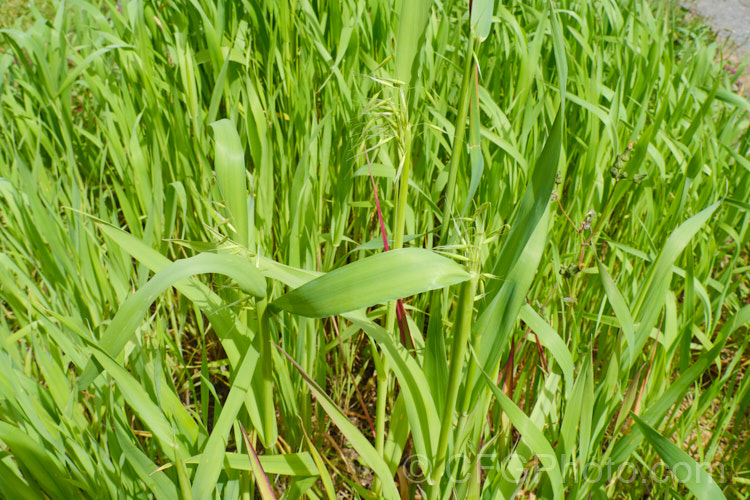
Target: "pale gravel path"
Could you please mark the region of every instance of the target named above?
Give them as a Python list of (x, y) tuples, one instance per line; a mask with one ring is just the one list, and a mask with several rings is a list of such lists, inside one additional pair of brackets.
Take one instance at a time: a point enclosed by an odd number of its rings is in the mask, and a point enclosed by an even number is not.
[(706, 20), (714, 29), (719, 37), (723, 39), (728, 37), (740, 50), (750, 55), (750, 0), (686, 0), (681, 3)]
[[(750, 0), (681, 0), (680, 4), (705, 20), (708, 25), (712, 27), (720, 40), (729, 39), (734, 48), (725, 53), (733, 64), (737, 65), (744, 59), (750, 60)], [(750, 97), (750, 62), (745, 69), (744, 74), (740, 76), (736, 90)]]

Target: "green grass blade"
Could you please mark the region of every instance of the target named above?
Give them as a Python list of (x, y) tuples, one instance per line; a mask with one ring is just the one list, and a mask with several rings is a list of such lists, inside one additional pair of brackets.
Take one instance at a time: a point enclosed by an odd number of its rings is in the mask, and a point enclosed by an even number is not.
[[(314, 476), (318, 474), (318, 470), (315, 462), (311, 455), (307, 452), (299, 452), (301, 453), (278, 454), (268, 454), (259, 456), (260, 463), (267, 474), (274, 474), (290, 476)], [(224, 456), (225, 465), (230, 469), (252, 472), (252, 465), (248, 456), (244, 453), (226, 452)], [(200, 464), (202, 460), (203, 454), (199, 454), (185, 460), (185, 464)]]
[(176, 458), (175, 451), (177, 447), (182, 448), (182, 453), (187, 455), (187, 451), (181, 443), (175, 441), (174, 430), (157, 404), (152, 401), (139, 382), (110, 356), (96, 345), (90, 344), (92, 354), (100, 365), (112, 378), (117, 383), (117, 387), (142, 423), (151, 430), (164, 454), (172, 460)]
[(618, 320), (627, 341), (627, 345), (631, 347), (629, 363), (632, 365), (634, 356), (633, 349), (635, 346), (635, 336), (633, 322), (627, 303), (601, 261), (597, 257), (597, 264), (600, 278), (604, 287), (607, 297)]
[[(168, 267), (156, 273), (152, 279), (124, 302), (102, 336), (100, 343), (101, 348), (111, 356), (118, 356), (141, 322), (148, 309), (158, 296), (176, 283), (195, 274), (214, 273), (223, 274), (233, 277), (244, 291), (257, 297), (263, 297), (265, 293), (265, 284), (264, 279), (256, 268), (246, 260), (236, 256), (204, 253), (190, 258), (177, 261)], [(81, 387), (85, 387), (92, 382), (95, 375), (93, 364), (86, 369), (80, 380)]]
[(570, 394), (575, 384), (574, 373), (574, 366), (573, 358), (568, 348), (563, 340), (560, 336), (530, 305), (526, 304), (521, 308), (519, 316), (521, 320), (529, 326), (537, 335), (541, 343), (552, 353), (552, 357), (556, 360), (559, 365), (566, 383), (566, 393)]
[[(634, 306), (636, 321), (638, 327), (635, 333), (635, 345), (632, 349), (636, 355), (642, 350), (656, 321), (665, 299), (666, 291), (672, 276), (672, 266), (688, 243), (706, 223), (719, 206), (720, 201), (709, 206), (683, 223), (669, 236), (656, 261), (651, 267), (645, 281), (641, 287)], [(637, 359), (632, 354), (629, 359)]]
[[(415, 359), (383, 328), (373, 322), (360, 313), (351, 313), (343, 316), (358, 326), (380, 346), (384, 353), (390, 368), (395, 373), (406, 402), (406, 410), (409, 420), (416, 450), (423, 457), (432, 457), (436, 449), (438, 436), (434, 429), (439, 429), (440, 421), (427, 380)], [(424, 463), (422, 467), (428, 472), (432, 464)]]
[(471, 99), (469, 112), (470, 116), (469, 155), (471, 166), (471, 175), (468, 193), (462, 212), (464, 216), (467, 212), (470, 204), (479, 186), (482, 175), (484, 171), (484, 156), (481, 148), (480, 119), (480, 114), (478, 90), (478, 70), (474, 66), (475, 85), (471, 94)]
[(563, 480), (559, 465), (554, 450), (542, 432), (523, 412), (517, 405), (496, 386), (484, 370), (480, 366), (481, 374), (499, 404), (521, 436), (543, 465), (545, 472), (549, 475), (555, 498), (563, 498)]
[(332, 480), (322, 457), (305, 432), (305, 440), (308, 446), (311, 455), (315, 463), (328, 500), (336, 500), (336, 491)]
[(383, 488), (383, 497), (390, 500), (397, 500), (401, 497), (396, 489), (388, 467), (371, 444), (340, 410), (330, 398), (310, 376), (286, 353), (280, 347), (276, 346), (295, 367), (301, 375), (315, 396), (317, 401), (323, 408), (329, 417), (351, 444), (359, 455), (361, 460), (370, 467), (381, 480)]
[[(652, 403), (648, 407), (641, 415), (642, 419), (650, 425), (657, 425), (673, 405), (681, 401), (687, 391), (694, 382), (717, 358), (731, 334), (741, 327), (746, 327), (750, 322), (750, 305), (743, 307), (732, 319), (726, 322), (712, 349), (701, 354), (678, 379), (671, 384), (667, 390)], [(615, 443), (611, 456), (614, 463), (619, 464), (623, 462), (634, 452), (643, 436), (635, 427), (630, 435), (624, 437)]]
[[(239, 323), (223, 301), (204, 284), (195, 278), (190, 277), (183, 281), (178, 281), (173, 286), (197, 305), (208, 317), (222, 342), (225, 351), (230, 362), (234, 367), (240, 361), (241, 353), (250, 346), (249, 339), (236, 333), (244, 331), (244, 327)], [(99, 229), (122, 249), (153, 272), (159, 272), (174, 264), (173, 262), (131, 234), (106, 224), (100, 224)]]
[(226, 400), (204, 449), (192, 483), (192, 493), (194, 498), (207, 498), (215, 488), (216, 482), (222, 470), (229, 434), (251, 386), (251, 381), (260, 356), (254, 351), (248, 351), (243, 358), (237, 370)]
[(157, 498), (176, 498), (178, 495), (177, 489), (173, 483), (169, 480), (163, 471), (156, 472), (158, 468), (142, 451), (131, 442), (129, 438), (119, 425), (115, 425), (115, 434), (117, 438), (118, 444), (122, 447), (123, 453), (131, 466), (135, 471), (139, 478), (144, 482)]
[(24, 500), (41, 500), (45, 498), (42, 494), (37, 491), (27, 484), (4, 463), (0, 462), (0, 492), (4, 494), (6, 498), (16, 498)]
[(247, 454), (252, 466), (253, 475), (262, 500), (276, 500), (273, 488), (260, 462), (257, 454), (253, 446), (249, 437), (241, 423), (240, 422), (240, 427), (247, 450)]
[(726, 499), (721, 489), (707, 472), (685, 452), (633, 413), (632, 417), (636, 424), (640, 428), (648, 442), (652, 445), (659, 455), (666, 463), (674, 476), (681, 482), (700, 500)]
[(559, 109), (550, 134), (538, 159), (531, 177), (518, 207), (517, 215), (494, 266), (493, 274), (501, 279), (505, 278), (516, 264), (543, 215), (551, 197), (562, 150), (564, 121), (563, 116), (563, 109)]
[(316, 318), (331, 316), (367, 307), (431, 290), (446, 287), (466, 280), (471, 277), (461, 266), (446, 258), (426, 250), (414, 248), (392, 250), (371, 256), (330, 272), (294, 290), (275, 300), (271, 305), (294, 314)]
[(491, 26), (495, 0), (472, 0), (471, 7), (470, 19), (472, 30), (477, 37), (481, 40), (487, 39)]
[[(508, 339), (516, 323), (518, 314), (525, 302), (528, 291), (531, 286), (541, 259), (547, 237), (549, 217), (548, 210), (539, 223), (516, 265), (505, 279), (500, 288), (481, 312), (473, 328), (475, 339), (474, 347), (481, 362), (480, 365), (487, 371), (492, 371), (500, 360), (508, 345)], [(475, 393), (482, 385), (475, 381)], [(473, 394), (473, 401), (477, 395)]]
[(237, 234), (238, 243), (249, 248), (251, 226), (248, 217), (248, 199), (246, 183), (247, 179), (245, 168), (244, 153), (241, 142), (234, 123), (227, 119), (224, 119), (211, 124), (215, 135), (215, 157), (216, 179), (232, 219), (232, 224)]
[(59, 463), (51, 458), (42, 447), (18, 427), (0, 421), (0, 440), (9, 448), (20, 463), (28, 470), (38, 482), (40, 487), (52, 497), (61, 498), (71, 498), (76, 494), (67, 482), (63, 480), (67, 475)]
[(406, 84), (408, 89), (414, 88), (419, 70), (419, 59), (425, 40), (425, 35), (430, 17), (433, 0), (415, 0), (402, 2), (401, 14), (399, 20), (399, 27), (396, 45), (395, 61), (396, 65), (396, 79)]
[(558, 84), (560, 88), (561, 106), (564, 109), (566, 97), (568, 75), (567, 56), (567, 52), (563, 36), (563, 29), (557, 10), (556, 12), (554, 2), (550, 0), (547, 7), (549, 11), (550, 18), (553, 49), (558, 76)]

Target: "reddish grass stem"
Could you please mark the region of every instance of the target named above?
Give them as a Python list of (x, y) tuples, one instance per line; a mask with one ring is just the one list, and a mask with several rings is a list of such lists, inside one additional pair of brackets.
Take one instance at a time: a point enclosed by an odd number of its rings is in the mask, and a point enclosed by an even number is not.
[[(375, 201), (377, 214), (385, 251), (391, 250), (388, 243), (387, 235), (382, 214), (377, 187), (375, 183), (368, 151), (365, 147), (365, 154), (368, 166), (369, 173)], [(408, 328), (405, 310), (402, 299), (397, 299), (396, 310), (402, 345), (408, 349), (413, 349), (414, 343)]]

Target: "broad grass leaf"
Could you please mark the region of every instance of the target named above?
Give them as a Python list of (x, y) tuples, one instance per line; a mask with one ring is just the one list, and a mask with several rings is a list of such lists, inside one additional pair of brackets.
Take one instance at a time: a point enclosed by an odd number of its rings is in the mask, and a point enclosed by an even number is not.
[(564, 120), (562, 107), (560, 108), (549, 136), (540, 155), (537, 160), (532, 175), (521, 199), (515, 219), (493, 268), (493, 274), (501, 279), (506, 277), (519, 259), (544, 213), (551, 198), (562, 149)]
[(725, 499), (723, 492), (710, 475), (689, 455), (633, 413), (632, 417), (636, 424), (640, 428), (648, 442), (652, 445), (659, 455), (666, 463), (674, 476), (681, 482), (700, 500), (712, 500)]
[(39, 492), (23, 481), (19, 475), (12, 471), (10, 467), (3, 462), (0, 462), (0, 492), (7, 498), (13, 498), (21, 500), (42, 500), (46, 498)]
[(414, 248), (405, 248), (377, 254), (344, 266), (315, 279), (275, 300), (271, 305), (291, 313), (314, 318), (326, 317), (348, 312), (462, 282), (470, 278), (470, 274), (459, 265), (447, 258), (427, 250)]
[[(548, 210), (537, 226), (516, 264), (503, 281), (500, 290), (494, 293), (488, 304), (481, 310), (473, 329), (472, 335), (476, 338), (477, 351), (480, 361), (480, 365), (487, 371), (491, 372), (500, 360), (508, 342), (508, 338), (517, 321), (518, 314), (525, 302), (527, 293), (532, 283), (541, 259), (547, 237), (549, 217)], [(477, 384), (474, 388), (473, 400), (477, 397), (477, 392), (483, 385)]]
[(336, 490), (328, 470), (322, 457), (306, 433), (305, 436), (305, 440), (310, 450), (310, 454), (314, 461), (316, 466), (327, 497), (330, 500), (336, 500)]
[(250, 241), (250, 222), (248, 216), (248, 198), (246, 182), (247, 178), (245, 167), (244, 151), (234, 123), (228, 119), (222, 119), (211, 124), (215, 137), (215, 165), (217, 182), (232, 219), (232, 224), (237, 234), (238, 242), (248, 248)]
[[(242, 354), (250, 350), (257, 351), (250, 341), (250, 335), (245, 324), (239, 321), (234, 313), (220, 297), (194, 276), (174, 283), (176, 289), (195, 304), (208, 318), (222, 344), (232, 369), (236, 369), (242, 358)], [(100, 222), (99, 227), (102, 232), (127, 253), (153, 271), (158, 272), (167, 268), (175, 263), (129, 233)], [(256, 398), (246, 398), (245, 404), (254, 426), (265, 442), (265, 435)], [(270, 267), (274, 273), (287, 279), (296, 279), (301, 273), (288, 266), (277, 264), (269, 259), (260, 258), (259, 261)], [(80, 384), (87, 382), (82, 376)]]
[[(237, 333), (245, 330), (244, 326), (235, 318), (222, 299), (196, 278), (191, 277), (182, 281), (178, 281), (174, 284), (175, 288), (197, 305), (206, 314), (220, 339), (231, 365), (235, 366), (240, 362), (241, 354), (250, 346), (249, 337)], [(158, 272), (165, 269), (174, 263), (164, 256), (131, 234), (107, 224), (99, 223), (100, 231), (126, 252), (153, 272)]]
[(172, 460), (176, 459), (175, 451), (178, 447), (183, 455), (187, 455), (187, 450), (182, 443), (174, 439), (175, 433), (159, 406), (152, 401), (148, 393), (136, 379), (123, 367), (114, 360), (111, 356), (96, 345), (90, 344), (92, 354), (100, 365), (110, 376), (114, 380), (118, 390), (122, 393), (125, 399), (141, 422), (152, 431), (164, 454)]
[(750, 101), (737, 93), (731, 91), (724, 88), (720, 88), (716, 93), (716, 99), (720, 100), (738, 108), (742, 109), (749, 113), (750, 113)]
[(163, 471), (157, 471), (157, 465), (132, 442), (131, 439), (118, 423), (115, 426), (115, 435), (126, 459), (137, 475), (154, 494), (158, 498), (177, 498), (178, 494), (177, 489)]
[(421, 51), (425, 41), (425, 35), (430, 17), (433, 0), (410, 0), (402, 2), (401, 14), (399, 20), (399, 27), (396, 45), (395, 61), (396, 65), (396, 79), (406, 84), (409, 89), (414, 88), (417, 78)]
[[(418, 454), (424, 457), (432, 457), (437, 449), (438, 434), (435, 430), (440, 428), (440, 422), (437, 410), (430, 391), (430, 387), (424, 373), (414, 358), (406, 350), (403, 346), (395, 341), (392, 335), (358, 311), (343, 316), (358, 326), (379, 345), (388, 361), (389, 366), (395, 373), (406, 403), (406, 409), (414, 440), (414, 445)], [(425, 473), (429, 473), (428, 464), (421, 464), (426, 468)]]
[(558, 443), (558, 447), (564, 456), (564, 461), (569, 460), (572, 456), (578, 442), (578, 434), (577, 429), (580, 422), (585, 388), (587, 380), (588, 368), (587, 366), (591, 358), (587, 358), (583, 367), (579, 373), (574, 385), (572, 391), (566, 399), (566, 407), (562, 422), (560, 429), (560, 438)]
[[(657, 259), (650, 268), (646, 278), (640, 288), (639, 293), (633, 308), (638, 326), (635, 337), (635, 345), (628, 350), (634, 350), (636, 355), (640, 352), (647, 340), (665, 300), (666, 292), (672, 276), (672, 268), (675, 262), (686, 246), (695, 235), (706, 223), (719, 206), (720, 201), (711, 205), (687, 220), (676, 229), (668, 238)], [(632, 355), (628, 354), (631, 360), (637, 358)]]
[(430, 303), (430, 314), (423, 358), (423, 370), (429, 384), (431, 393), (437, 410), (441, 416), (444, 410), (448, 384), (448, 359), (445, 342), (444, 323), (443, 292), (433, 293)]
[[(264, 471), (268, 474), (274, 474), (290, 476), (313, 476), (318, 474), (315, 462), (308, 452), (298, 452), (300, 453), (278, 454), (269, 454), (258, 456)], [(233, 470), (252, 471), (252, 465), (248, 456), (244, 453), (226, 452), (224, 456), (224, 463), (226, 468)], [(199, 454), (185, 460), (185, 464), (200, 464), (202, 459), (203, 454)]]
[(473, 33), (481, 40), (486, 39), (490, 32), (495, 0), (473, 0), (471, 5), (470, 21)]

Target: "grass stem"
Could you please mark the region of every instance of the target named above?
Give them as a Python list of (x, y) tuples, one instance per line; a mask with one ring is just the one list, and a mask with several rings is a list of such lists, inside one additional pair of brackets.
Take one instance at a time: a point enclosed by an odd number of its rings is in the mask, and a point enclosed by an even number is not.
[(457, 399), (460, 385), (463, 379), (462, 375), (473, 315), (474, 296), (476, 288), (476, 279), (472, 278), (461, 285), (457, 307), (458, 316), (452, 344), (448, 387), (444, 411), (442, 417), (437, 449), (431, 475), (432, 488), (429, 498), (434, 499), (438, 498), (439, 484), (445, 470), (447, 449), (451, 438)]

